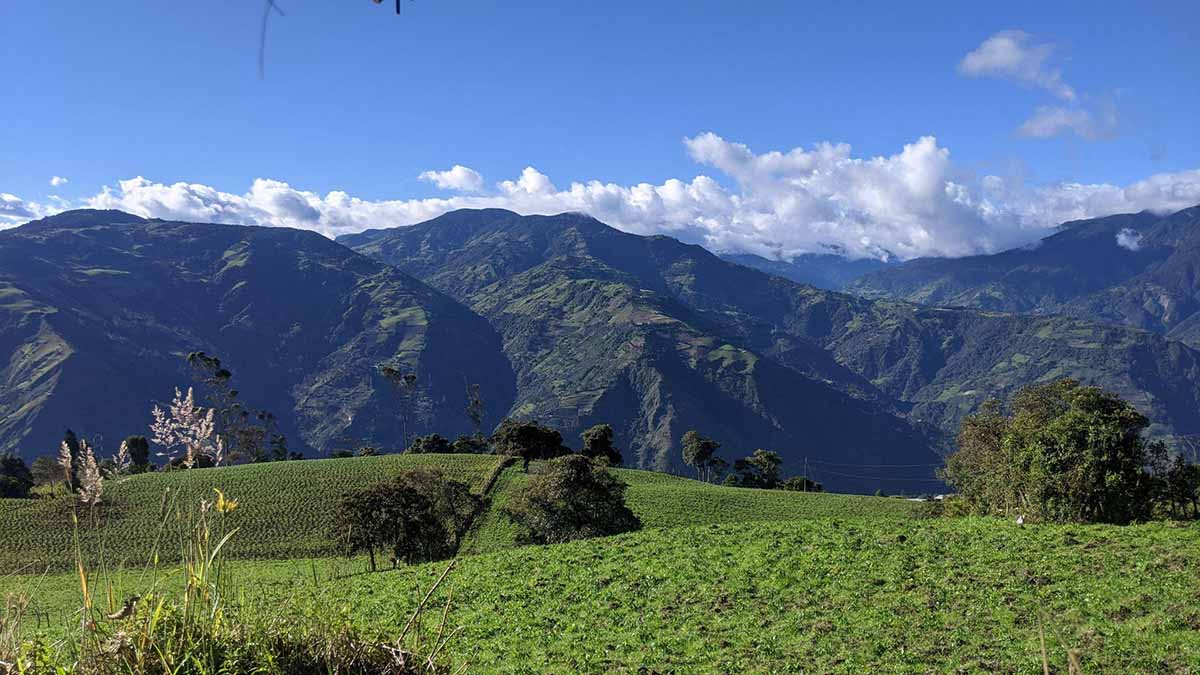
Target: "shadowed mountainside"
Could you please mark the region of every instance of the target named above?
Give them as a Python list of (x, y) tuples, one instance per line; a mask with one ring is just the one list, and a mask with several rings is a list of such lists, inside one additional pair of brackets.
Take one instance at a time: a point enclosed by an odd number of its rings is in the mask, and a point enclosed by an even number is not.
[(276, 413), (295, 450), (327, 449), (343, 441), (391, 448), (402, 445), (397, 397), (376, 370), (383, 362), (418, 374), (431, 415), (418, 427), (465, 432), (463, 378), (483, 384), (492, 424), (508, 409), (514, 393), (512, 371), (489, 324), (454, 301), (405, 274), (357, 254), (317, 234), (299, 230), (169, 222), (143, 219), (117, 212), (75, 210), (0, 233), (0, 448), (30, 455), (54, 452), (66, 426), (89, 438), (101, 435), (111, 453), (124, 435), (147, 432), (152, 402), (168, 402), (175, 386), (186, 388), (192, 381), (184, 356), (199, 349), (219, 356), (233, 372), (243, 402)]

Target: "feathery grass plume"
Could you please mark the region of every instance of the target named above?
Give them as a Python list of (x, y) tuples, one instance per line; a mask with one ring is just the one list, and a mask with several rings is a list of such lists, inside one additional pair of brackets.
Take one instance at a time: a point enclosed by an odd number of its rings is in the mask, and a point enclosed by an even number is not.
[(74, 460), (71, 449), (65, 439), (60, 446), (57, 463), (63, 469), (63, 477), (67, 484), (67, 488), (68, 494), (71, 490), (71, 486), (74, 481)]
[(80, 445), (79, 472), (77, 477), (80, 485), (78, 492), (80, 501), (86, 505), (93, 507), (101, 503), (103, 491), (103, 484), (101, 472), (91, 445), (87, 441), (80, 439)]
[(154, 419), (150, 426), (153, 441), (167, 450), (166, 458), (173, 462), (182, 450), (184, 467), (193, 468), (198, 457), (206, 456), (219, 466), (224, 460), (224, 445), (220, 437), (215, 435), (214, 410), (195, 406), (193, 389), (189, 388), (185, 397), (177, 387), (174, 398), (167, 411), (155, 405), (151, 412)]
[(113, 458), (113, 463), (114, 467), (112, 471), (112, 476), (118, 476), (127, 473), (132, 465), (132, 459), (130, 455), (128, 444), (128, 440), (123, 440), (120, 445), (117, 453)]

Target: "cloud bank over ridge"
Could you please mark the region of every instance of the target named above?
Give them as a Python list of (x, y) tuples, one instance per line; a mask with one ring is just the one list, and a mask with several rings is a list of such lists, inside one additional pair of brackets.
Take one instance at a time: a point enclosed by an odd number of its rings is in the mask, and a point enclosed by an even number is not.
[[(531, 165), (517, 177), (488, 186), (482, 175), (466, 166), (423, 172), (420, 178), (454, 194), (420, 199), (366, 200), (338, 190), (321, 194), (267, 178), (257, 178), (246, 192), (231, 192), (195, 182), (160, 183), (140, 176), (123, 180), (71, 206), (119, 209), (146, 217), (303, 228), (334, 236), (366, 229), (410, 225), (458, 208), (506, 208), (523, 214), (582, 211), (620, 229), (639, 234), (667, 234), (720, 251), (739, 251), (786, 259), (805, 252), (841, 252), (851, 257), (957, 256), (1002, 250), (1036, 240), (1064, 221), (1147, 209), (1169, 211), (1200, 204), (1200, 170), (1157, 174), (1127, 185), (1066, 183), (1031, 185), (993, 175), (978, 176), (953, 163), (950, 151), (931, 136), (920, 137), (889, 156), (859, 157), (845, 143), (818, 143), (811, 147), (759, 153), (710, 132), (683, 139), (683, 146), (693, 160), (725, 178), (721, 182), (703, 172), (691, 178), (628, 185), (592, 180), (561, 187)], [(0, 194), (0, 226), (16, 224), (62, 210), (68, 205), (27, 202), (11, 194)]]

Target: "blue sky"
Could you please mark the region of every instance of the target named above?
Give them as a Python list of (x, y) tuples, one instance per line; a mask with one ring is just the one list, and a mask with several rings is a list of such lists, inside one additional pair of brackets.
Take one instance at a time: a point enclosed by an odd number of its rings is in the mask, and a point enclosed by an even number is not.
[(1137, 208), (1171, 208), (1200, 200), (1200, 140), (1194, 116), (1200, 108), (1200, 3), (1006, 3), (984, 8), (972, 3), (842, 3), (620, 2), (592, 3), (406, 0), (403, 17), (367, 0), (277, 0), (285, 15), (270, 18), (264, 78), (257, 73), (261, 3), (249, 0), (109, 0), (89, 3), (6, 2), (0, 9), (0, 44), (6, 102), (0, 111), (0, 221), (11, 224), (73, 205), (115, 206), (151, 215), (310, 227), (330, 234), (415, 221), (454, 206), (501, 205), (524, 211), (583, 209), (632, 232), (666, 232), (712, 246), (782, 256), (833, 245), (856, 255), (956, 255), (1028, 241), (1058, 220)]

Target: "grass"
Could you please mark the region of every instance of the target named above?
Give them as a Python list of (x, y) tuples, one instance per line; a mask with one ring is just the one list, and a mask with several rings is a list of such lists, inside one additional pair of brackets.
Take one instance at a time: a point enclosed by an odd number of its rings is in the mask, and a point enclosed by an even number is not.
[[(118, 484), (106, 485), (106, 505), (99, 510), (99, 527), (81, 528), (84, 559), (94, 563), (102, 550), (113, 567), (140, 565), (162, 555), (169, 559), (176, 547), (163, 533), (173, 531), (168, 514), (170, 503), (193, 503), (214, 497), (214, 487), (240, 500), (243, 505), (232, 517), (245, 536), (236, 551), (239, 557), (284, 559), (332, 555), (334, 551), (325, 531), (338, 496), (348, 490), (380, 480), (407, 468), (435, 468), (458, 480), (475, 486), (482, 481), (498, 459), (491, 456), (461, 455), (389, 455), (385, 456), (273, 463), (138, 475)], [(72, 565), (74, 500), (64, 497), (34, 500), (0, 500), (0, 532), (4, 532), (4, 545), (0, 547), (0, 574), (65, 568)]]
[[(923, 505), (905, 500), (851, 495), (773, 491), (718, 486), (663, 473), (629, 469), (615, 469), (618, 476), (628, 484), (627, 504), (641, 520), (644, 528), (669, 528), (704, 524), (816, 519), (832, 517), (901, 520), (920, 517), (924, 511)], [(464, 543), (463, 554), (477, 554), (494, 552), (515, 546), (518, 530), (500, 511), (510, 497), (524, 486), (528, 477), (519, 465), (504, 470), (492, 491), (490, 508), (478, 521)], [(535, 461), (530, 470), (536, 472), (541, 464)]]
[[(446, 653), (470, 660), (470, 672), (832, 672), (1040, 672), (1042, 632), (1051, 668), (1065, 673), (1070, 650), (1086, 672), (1190, 673), (1200, 670), (1200, 525), (1161, 523), (1126, 527), (1027, 525), (988, 519), (920, 519), (918, 504), (894, 499), (731, 489), (660, 474), (621, 469), (630, 502), (647, 529), (621, 536), (546, 547), (511, 547), (513, 534), (497, 510), (528, 477), (517, 465), (502, 469), (490, 494), (490, 505), (466, 540), (457, 568), (429, 602), (440, 609), (452, 597)], [(228, 573), (252, 605), (286, 608), (302, 617), (333, 617), (361, 636), (401, 635), (410, 614), (446, 567), (444, 562), (367, 574), (362, 559), (233, 560)], [(32, 595), (33, 630), (52, 635), (63, 626), (78, 626), (79, 582), (73, 574), (0, 575), (0, 597), (16, 592)], [(162, 593), (186, 585), (180, 571), (164, 566), (109, 572), (96, 592), (98, 604), (110, 609), (131, 593)], [(419, 456), (337, 461), (359, 463), (338, 472), (393, 470), (411, 461), (453, 465), (459, 476), (481, 481), (496, 465), (493, 457)], [(246, 526), (230, 543), (232, 554), (263, 550), (260, 533)], [(229, 524), (271, 490), (248, 497), (222, 482), (242, 503)], [(315, 467), (338, 468), (338, 463), (311, 463)], [(300, 500), (276, 495), (283, 505)], [(203, 495), (201, 484), (188, 494)]]
[[(439, 606), (453, 595), (448, 623), (459, 630), (447, 646), (448, 654), (469, 655), (471, 672), (690, 672), (828, 672), (832, 673), (1041, 672), (1040, 632), (1045, 632), (1050, 668), (1066, 673), (1068, 649), (1075, 651), (1085, 673), (1191, 673), (1200, 667), (1200, 526), (1163, 523), (1134, 526), (1024, 526), (984, 519), (873, 522), (825, 518), (816, 520), (651, 529), (617, 537), (463, 557), (432, 604)], [(309, 569), (332, 561), (240, 564), (235, 568), (264, 599), (283, 598), (298, 612), (315, 605), (330, 608), (364, 632), (395, 633), (445, 566), (438, 563), (379, 573), (313, 577)]]
[[(1200, 589), (1195, 582), (1200, 563), (1200, 528), (1162, 524), (1128, 527), (1019, 527), (1007, 522), (970, 519), (872, 523), (818, 520), (648, 530), (614, 538), (547, 547), (527, 547), (462, 559), (447, 588), (455, 599), (450, 621), (463, 629), (449, 647), (456, 653), (471, 653), (475, 670), (487, 672), (635, 672), (644, 667), (660, 672), (1036, 672), (1040, 670), (1039, 626), (1043, 626), (1051, 668), (1066, 672), (1068, 650), (1076, 650), (1085, 672), (1190, 673), (1200, 667)], [(440, 569), (433, 565), (338, 580), (328, 586), (329, 601), (351, 607), (359, 625), (389, 629), (397, 607), (410, 605)], [(275, 593), (285, 592), (287, 581), (266, 584)]]

